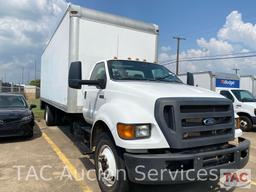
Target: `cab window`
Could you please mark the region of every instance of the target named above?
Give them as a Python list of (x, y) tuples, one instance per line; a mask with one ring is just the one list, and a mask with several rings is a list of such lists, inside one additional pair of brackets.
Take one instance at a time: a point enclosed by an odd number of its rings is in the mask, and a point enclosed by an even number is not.
[(96, 65), (92, 72), (90, 80), (106, 80), (106, 74), (105, 65), (103, 62), (101, 63), (96, 64)]
[(233, 97), (229, 91), (221, 91), (220, 94), (229, 99), (233, 102), (234, 102), (234, 98)]

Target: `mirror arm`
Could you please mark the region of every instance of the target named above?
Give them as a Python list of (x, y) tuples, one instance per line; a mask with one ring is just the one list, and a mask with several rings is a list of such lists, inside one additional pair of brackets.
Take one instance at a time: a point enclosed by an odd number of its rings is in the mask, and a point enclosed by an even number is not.
[(97, 80), (73, 80), (76, 81), (81, 85), (89, 85), (90, 87), (90, 85), (94, 86), (98, 86), (102, 89), (106, 88), (105, 87), (105, 83), (103, 81)]
[(99, 85), (99, 81), (95, 80), (79, 80), (81, 85)]

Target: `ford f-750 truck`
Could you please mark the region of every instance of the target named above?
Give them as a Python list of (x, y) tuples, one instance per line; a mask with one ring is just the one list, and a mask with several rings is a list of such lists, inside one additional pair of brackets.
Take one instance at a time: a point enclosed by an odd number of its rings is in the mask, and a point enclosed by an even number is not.
[[(233, 106), (231, 101), (216, 93), (204, 89), (191, 86), (182, 83), (179, 78), (163, 66), (156, 64), (159, 31), (158, 26), (75, 6), (70, 5), (58, 27), (48, 44), (42, 56), (41, 81), (41, 105), (45, 110), (45, 119), (48, 126), (57, 125), (65, 115), (72, 122), (74, 135), (86, 144), (95, 157), (95, 165), (99, 185), (102, 191), (128, 191), (130, 182), (149, 184), (162, 184), (188, 181), (181, 176), (190, 171), (190, 177), (197, 179), (197, 172), (201, 169), (205, 169), (207, 173), (214, 169), (218, 172), (221, 168), (241, 168), (245, 166), (249, 157), (249, 141), (242, 138), (235, 139), (235, 127)], [(153, 180), (145, 176), (151, 169), (160, 174), (156, 174)], [(176, 176), (173, 180), (169, 174), (177, 172)], [(192, 85), (192, 77), (188, 83)]]

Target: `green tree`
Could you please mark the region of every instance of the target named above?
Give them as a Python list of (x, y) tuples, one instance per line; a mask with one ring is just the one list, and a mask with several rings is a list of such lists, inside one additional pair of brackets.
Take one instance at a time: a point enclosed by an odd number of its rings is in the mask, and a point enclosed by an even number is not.
[(40, 87), (40, 79), (36, 79), (38, 80), (34, 80), (30, 81), (29, 85), (34, 85), (32, 86)]

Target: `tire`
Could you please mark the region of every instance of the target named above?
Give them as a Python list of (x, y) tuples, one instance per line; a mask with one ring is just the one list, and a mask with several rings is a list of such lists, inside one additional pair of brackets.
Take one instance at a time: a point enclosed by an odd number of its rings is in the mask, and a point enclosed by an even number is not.
[(249, 117), (245, 116), (240, 116), (240, 127), (242, 130), (243, 131), (247, 132), (252, 130), (253, 125), (251, 119)]
[(47, 126), (54, 126), (55, 124), (54, 109), (48, 105), (47, 104), (45, 111), (45, 121)]
[[(129, 191), (129, 188), (130, 184), (127, 175), (124, 162), (122, 153), (120, 149), (116, 147), (110, 136), (109, 135), (105, 133), (101, 133), (97, 138), (96, 142), (95, 161), (96, 172), (98, 183), (101, 189), (101, 191), (106, 192), (121, 192), (119, 191), (125, 192)], [(123, 170), (118, 172), (118, 177), (116, 174), (116, 177), (112, 176), (112, 180), (110, 177), (109, 179), (102, 177), (100, 173), (105, 169), (104, 172), (106, 175), (108, 170)], [(116, 169), (113, 169), (113, 168), (115, 164)], [(111, 175), (111, 173), (113, 172), (109, 171)]]

